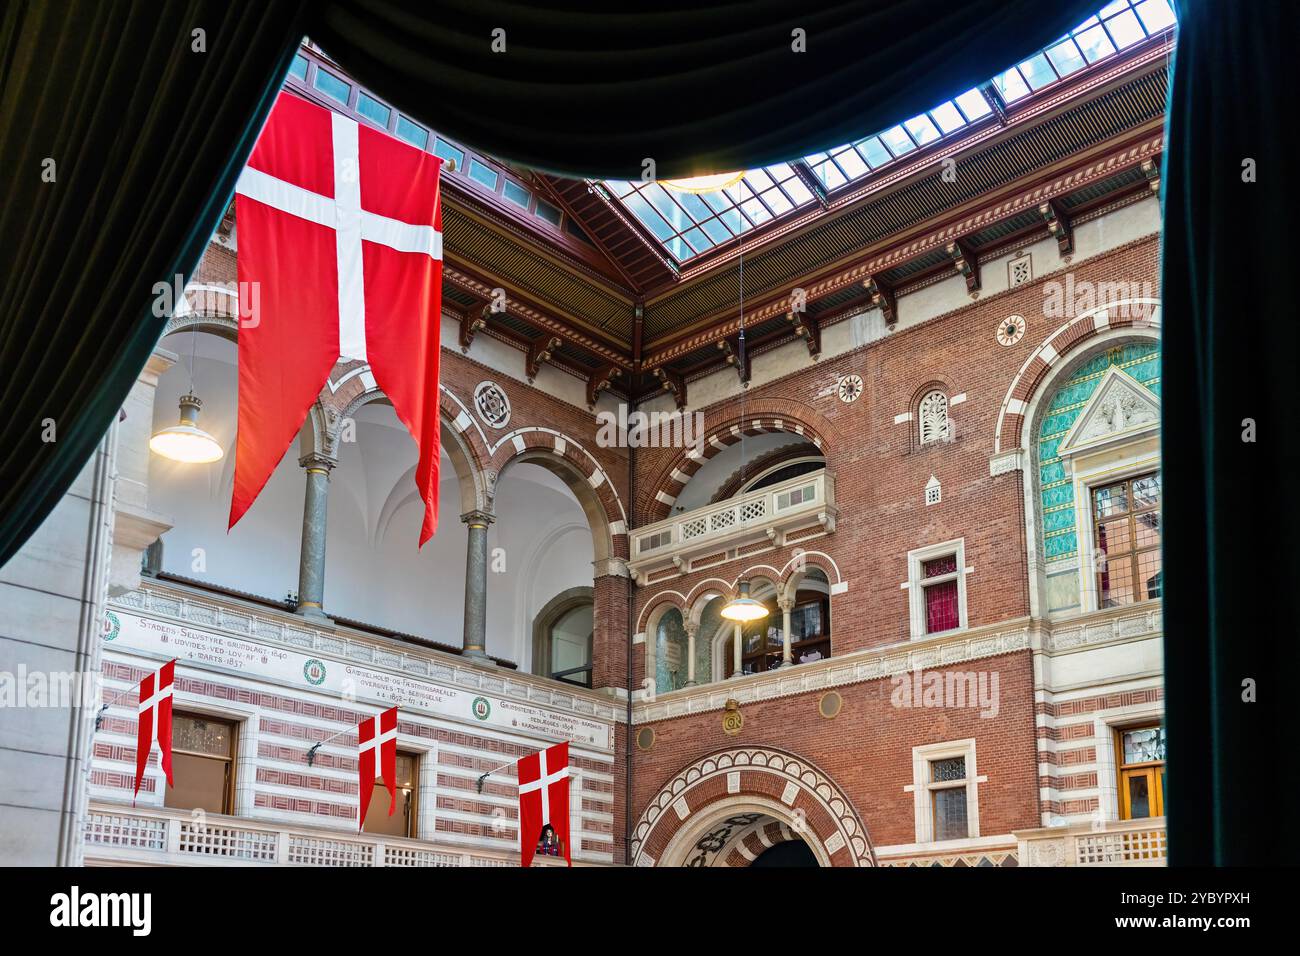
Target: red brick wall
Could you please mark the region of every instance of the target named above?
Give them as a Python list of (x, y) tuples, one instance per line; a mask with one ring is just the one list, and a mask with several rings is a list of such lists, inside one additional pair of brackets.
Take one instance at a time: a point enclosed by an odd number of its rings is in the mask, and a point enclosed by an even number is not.
[[(966, 578), (968, 624), (974, 628), (1029, 614), (1021, 475), (1013, 471), (991, 478), (989, 468), (999, 410), (1010, 384), (1031, 352), (1067, 320), (1043, 316), (1045, 279), (1061, 280), (1057, 273), (954, 311), (845, 355), (817, 363), (769, 384), (754, 387), (745, 399), (747, 420), (755, 415), (778, 416), (829, 432), (824, 450), (836, 483), (837, 531), (801, 545), (831, 555), (850, 587), (832, 600), (833, 655), (891, 643), (908, 638), (908, 593), (899, 587), (907, 578), (907, 551), (954, 538), (964, 538), (966, 564), (976, 570)], [(1157, 282), (1158, 238), (1135, 241), (1074, 268), (1075, 282)], [(925, 385), (938, 381), (950, 396), (964, 392), (968, 399), (950, 410), (956, 440), (920, 447), (915, 439), (916, 421), (894, 424), (895, 415), (915, 410)], [(750, 564), (785, 565), (798, 544), (637, 588), (637, 615), (666, 587), (686, 593), (705, 578), (733, 579)], [(680, 458), (679, 449), (651, 448), (638, 451), (634, 480), (638, 512), (644, 522), (655, 494)], [(1029, 327), (1018, 345), (1005, 349), (994, 339), (997, 324), (1011, 314), (1024, 315)], [(853, 404), (843, 404), (828, 386), (850, 372), (863, 377), (865, 393)], [(709, 424), (734, 419), (741, 411), (738, 397), (702, 409)], [(942, 502), (926, 507), (922, 490), (932, 474), (942, 483)]]
[(1027, 651), (969, 662), (952, 670), (998, 672), (1000, 706), (996, 718), (980, 718), (978, 708), (901, 708), (890, 703), (894, 684), (888, 679), (838, 687), (844, 705), (836, 718), (826, 720), (817, 712), (822, 690), (740, 707), (745, 722), (739, 735), (729, 736), (722, 729), (722, 710), (652, 723), (656, 740), (650, 752), (634, 749), (633, 782), (634, 821), (657, 792), (682, 768), (709, 753), (748, 745), (780, 748), (800, 755), (823, 769), (853, 802), (876, 846), (915, 842), (913, 795), (902, 790), (913, 783), (912, 748), (929, 744), (975, 738), (977, 774), (988, 777), (978, 793), (981, 834), (992, 835), (1040, 825), (1031, 654)]

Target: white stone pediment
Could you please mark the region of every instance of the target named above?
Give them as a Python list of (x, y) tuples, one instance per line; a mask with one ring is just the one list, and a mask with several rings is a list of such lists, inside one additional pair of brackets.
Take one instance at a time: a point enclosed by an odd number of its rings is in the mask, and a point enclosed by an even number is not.
[(1061, 443), (1058, 454), (1064, 459), (1158, 434), (1160, 422), (1160, 398), (1119, 367), (1112, 366), (1108, 369), (1087, 405)]

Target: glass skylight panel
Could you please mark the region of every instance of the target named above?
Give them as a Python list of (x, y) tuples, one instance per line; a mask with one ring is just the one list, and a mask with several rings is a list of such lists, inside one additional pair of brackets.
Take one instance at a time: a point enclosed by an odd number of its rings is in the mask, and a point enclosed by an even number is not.
[(1135, 5), (1136, 11), (1144, 27), (1148, 33), (1155, 33), (1170, 27), (1176, 22), (1176, 18), (1167, 0), (1145, 0)]
[(954, 132), (967, 124), (954, 102), (948, 101), (931, 111), (930, 115), (943, 134)]
[[(816, 199), (789, 163), (748, 171), (740, 182), (726, 189), (697, 195), (648, 183), (609, 181), (605, 184), (680, 262)], [(1054, 84), (1058, 81), (1176, 24), (1170, 0), (1114, 0), (1046, 48), (991, 79), (991, 85), (1005, 104), (1012, 104)], [(908, 155), (958, 133), (994, 112), (983, 91), (976, 87), (909, 120), (857, 141), (803, 157), (803, 161), (828, 192), (859, 179)]]
[(880, 134), (882, 140), (893, 155), (900, 156), (915, 149), (916, 145), (900, 124)]
[(977, 89), (972, 89), (956, 98), (954, 102), (967, 120), (972, 122), (989, 114), (992, 110), (982, 93)]
[(678, 261), (683, 261), (728, 241), (773, 218), (814, 200), (813, 194), (800, 180), (791, 164), (781, 163), (768, 167), (747, 171), (741, 180), (726, 188), (703, 193), (694, 193), (653, 182), (606, 181), (607, 187)]
[(941, 134), (928, 116), (922, 115), (909, 120), (904, 125), (907, 131), (918, 145), (923, 146), (940, 138)]

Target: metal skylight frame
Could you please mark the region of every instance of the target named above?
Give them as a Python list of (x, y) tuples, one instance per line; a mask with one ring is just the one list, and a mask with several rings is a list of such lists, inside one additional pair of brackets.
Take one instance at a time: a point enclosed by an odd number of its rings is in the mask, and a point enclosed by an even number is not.
[[(663, 188), (661, 184), (606, 180), (604, 185), (678, 263), (683, 263), (794, 208), (805, 206), (816, 198), (798, 176), (794, 161), (747, 172), (740, 184), (721, 191), (696, 195)], [(993, 77), (989, 84), (1005, 104), (1012, 104), (1177, 24), (1170, 0), (1113, 0), (1067, 34), (1030, 57)], [(863, 139), (804, 157), (802, 161), (828, 192), (861, 179), (929, 145), (960, 133), (994, 112), (984, 92), (973, 88), (919, 115)]]
[(791, 164), (781, 163), (747, 171), (739, 182), (723, 189), (699, 194), (667, 188), (658, 182), (608, 180), (603, 183), (610, 191), (678, 262), (683, 262), (730, 240), (791, 210), (815, 201), (816, 197), (800, 178)]

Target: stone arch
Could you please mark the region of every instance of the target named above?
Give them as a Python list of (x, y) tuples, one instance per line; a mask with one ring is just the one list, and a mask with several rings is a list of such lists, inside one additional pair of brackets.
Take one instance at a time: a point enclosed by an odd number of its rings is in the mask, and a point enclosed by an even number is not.
[[(1009, 389), (999, 417), (995, 453), (990, 463), (990, 471), (994, 476), (1019, 470), (1023, 503), (1024, 529), (1031, 616), (1043, 615), (1048, 605), (1045, 561), (1041, 553), (1042, 519), (1038, 490), (1037, 433), (1043, 414), (1058, 387), (1080, 364), (1107, 347), (1138, 342), (1159, 342), (1160, 308), (1159, 299), (1136, 299), (1116, 303), (1088, 312), (1086, 320), (1090, 328), (1071, 333), (1070, 344), (1057, 353), (1050, 345), (1065, 330), (1073, 329), (1080, 319), (1058, 328), (1026, 362)], [(1151, 308), (1149, 319), (1139, 322), (1127, 317), (1122, 321), (1111, 319), (1106, 310), (1126, 305), (1142, 305)]]
[(768, 398), (746, 403), (745, 415), (734, 414), (729, 403), (728, 414), (707, 418), (699, 453), (694, 447), (682, 449), (670, 459), (648, 485), (645, 500), (638, 508), (644, 519), (641, 524), (649, 524), (669, 517), (674, 503), (688, 482), (708, 460), (726, 448), (739, 442), (743, 435), (750, 436), (774, 431), (787, 432), (807, 438), (826, 456), (829, 468), (831, 449), (838, 446), (836, 429), (826, 418), (807, 405), (794, 399)]
[(550, 627), (565, 614), (579, 607), (590, 605), (594, 608), (595, 598), (595, 591), (593, 587), (585, 586), (576, 586), (565, 590), (551, 598), (536, 614), (532, 623), (532, 654), (530, 662), (532, 672), (536, 675), (539, 661), (548, 659)]
[(717, 752), (689, 764), (668, 781), (648, 802), (633, 831), (632, 852), (634, 866), (684, 865), (696, 838), (718, 822), (741, 813), (767, 815), (791, 829), (805, 841), (824, 866), (873, 866), (877, 864), (869, 835), (850, 799), (827, 773), (798, 755), (774, 748), (746, 747)]
[(1028, 357), (1011, 382), (999, 410), (995, 431), (994, 455), (1025, 449), (1033, 442), (1031, 415), (1027, 414), (1031, 402), (1037, 404), (1041, 399), (1045, 384), (1056, 377), (1063, 361), (1068, 365), (1086, 344), (1097, 339), (1112, 339), (1128, 335), (1158, 340), (1161, 323), (1161, 306), (1159, 298), (1131, 298), (1112, 302), (1088, 311), (1055, 329)]
[(798, 551), (781, 570), (781, 593), (788, 598), (793, 598), (797, 591), (799, 585), (806, 576), (809, 569), (815, 567), (823, 572), (833, 595), (838, 591), (843, 591), (846, 586), (836, 562), (827, 553), (820, 551)]
[(570, 488), (587, 517), (592, 531), (594, 556), (598, 565), (606, 565), (612, 560), (627, 561), (629, 550), (626, 513), (622, 501), (607, 472), (598, 460), (578, 442), (563, 433), (539, 426), (525, 426), (506, 433), (493, 447), (490, 459), (493, 491), (497, 480), (507, 467), (520, 462), (533, 463), (550, 470)]
[[(332, 458), (336, 456), (340, 430), (344, 422), (365, 405), (373, 403), (391, 404), (370, 373), (368, 366), (361, 363), (348, 363), (335, 366), (329, 383), (309, 412), (308, 421), (311, 427), (304, 428), (300, 441), (303, 455), (315, 452)], [(470, 418), (461, 405), (443, 388), (440, 392), (439, 412), (440, 422), (440, 443), (451, 461), (457, 476), (460, 500), (460, 513), (491, 510), (491, 480), (484, 463), (487, 459), (482, 441), (470, 429)]]

